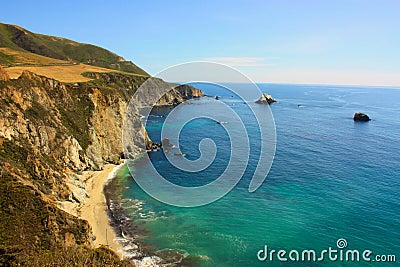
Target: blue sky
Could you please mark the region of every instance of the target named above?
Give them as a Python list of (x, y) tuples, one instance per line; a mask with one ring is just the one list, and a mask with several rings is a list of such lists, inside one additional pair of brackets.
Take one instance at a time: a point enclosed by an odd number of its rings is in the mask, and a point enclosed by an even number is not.
[(395, 0), (367, 1), (342, 0), (330, 1), (305, 0), (279, 1), (212, 1), (203, 0), (195, 1), (0, 1), (0, 21), (19, 25), (35, 32), (65, 37), (81, 42), (92, 43), (106, 48), (136, 63), (150, 73), (154, 74), (169, 66), (187, 61), (208, 60), (224, 63), (235, 67), (257, 82), (301, 83), (312, 84), (339, 84), (400, 85), (400, 1)]

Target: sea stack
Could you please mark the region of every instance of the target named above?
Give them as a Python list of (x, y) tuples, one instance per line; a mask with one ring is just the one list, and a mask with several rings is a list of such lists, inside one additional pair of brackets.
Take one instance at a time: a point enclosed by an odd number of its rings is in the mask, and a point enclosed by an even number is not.
[(360, 112), (356, 112), (354, 115), (353, 120), (356, 121), (369, 121), (371, 120), (368, 115), (365, 114)]
[(255, 103), (260, 104), (272, 104), (277, 102), (272, 96), (266, 93), (265, 93), (256, 101), (255, 102)]

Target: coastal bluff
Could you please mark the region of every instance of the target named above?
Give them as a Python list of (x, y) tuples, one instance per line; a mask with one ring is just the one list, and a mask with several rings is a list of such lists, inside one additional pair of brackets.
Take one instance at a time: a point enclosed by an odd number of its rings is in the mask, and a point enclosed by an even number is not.
[[(32, 260), (47, 263), (56, 258), (78, 262), (86, 257), (96, 266), (131, 266), (129, 262), (120, 260), (114, 253), (104, 247), (92, 249), (93, 236), (89, 224), (68, 211), (65, 204), (80, 205), (88, 196), (81, 174), (85, 171), (102, 170), (107, 163), (119, 164), (122, 158), (122, 130), (125, 113), (128, 104), (137, 89), (148, 77), (118, 73), (86, 73), (92, 80), (80, 83), (65, 83), (27, 71), (23, 72), (18, 79), (9, 79), (5, 68), (1, 68), (0, 91), (1, 110), (0, 115), (0, 189), (2, 193), (0, 231), (0, 263), (17, 263), (30, 266)], [(193, 97), (201, 96), (203, 92), (193, 87), (172, 85), (161, 81), (171, 87), (171, 91), (167, 93), (157, 105), (174, 105)], [(135, 155), (145, 152), (144, 140), (151, 141), (141, 123), (139, 113), (132, 117), (136, 126), (134, 137), (135, 146), (131, 149)], [(44, 251), (52, 251), (51, 255)]]

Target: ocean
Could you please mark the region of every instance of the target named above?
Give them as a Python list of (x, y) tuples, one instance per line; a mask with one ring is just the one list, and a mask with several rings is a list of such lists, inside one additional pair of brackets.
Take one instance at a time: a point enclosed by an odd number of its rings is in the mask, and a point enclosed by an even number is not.
[[(251, 194), (248, 189), (259, 153), (259, 132), (249, 124), (248, 133), (251, 143), (251, 158), (242, 178), (234, 189), (222, 198), (205, 206), (189, 208), (176, 207), (159, 202), (148, 195), (138, 186), (132, 176), (144, 179), (150, 175), (148, 162), (140, 158), (136, 160), (130, 174), (127, 167), (122, 168), (109, 186), (115, 202), (120, 205), (136, 230), (134, 238), (150, 251), (178, 252), (186, 257), (181, 265), (194, 266), (375, 266), (379, 257), (387, 260), (394, 254), (400, 262), (400, 104), (400, 88), (347, 86), (266, 84), (258, 84), (261, 91), (272, 95), (278, 102), (270, 106), (276, 125), (276, 151), (271, 169), (266, 179), (259, 189)], [(187, 158), (193, 160), (200, 156), (198, 145), (203, 138), (211, 138), (217, 145), (217, 155), (212, 165), (199, 173), (188, 173), (177, 169), (171, 165), (161, 151), (148, 153), (152, 163), (160, 173), (176, 184), (191, 187), (209, 183), (224, 171), (229, 160), (231, 147), (229, 137), (222, 126), (209, 119), (202, 118), (191, 121), (182, 128), (179, 146)], [(326, 254), (323, 260), (301, 261), (302, 250), (315, 250), (318, 259), (320, 252), (330, 247), (339, 251), (358, 250), (361, 258), (364, 251), (371, 250), (370, 261), (353, 262), (342, 259), (330, 260)], [(245, 118), (247, 114), (246, 104), (230, 92), (216, 86), (198, 83), (194, 85), (210, 96), (219, 95), (219, 99)], [(152, 112), (146, 127), (152, 140), (160, 142), (160, 132), (169, 108), (158, 108)], [(183, 112), (187, 114), (194, 112), (193, 106), (197, 104), (212, 112), (215, 104), (214, 97), (202, 97), (183, 107)], [(264, 256), (265, 245), (270, 250), (285, 250), (287, 262), (280, 261), (276, 254), (261, 261), (257, 255)], [(354, 122), (352, 118), (356, 111), (366, 112), (371, 118), (370, 122)], [(299, 261), (292, 252), (293, 260), (288, 257), (291, 250), (299, 250)], [(339, 247), (338, 240), (346, 244)], [(395, 263), (385, 263), (385, 267)]]

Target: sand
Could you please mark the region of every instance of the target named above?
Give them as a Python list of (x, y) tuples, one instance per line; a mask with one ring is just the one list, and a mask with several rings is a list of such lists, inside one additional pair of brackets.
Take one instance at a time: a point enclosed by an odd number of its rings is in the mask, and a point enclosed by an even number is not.
[(80, 208), (78, 213), (80, 218), (88, 221), (92, 229), (92, 233), (96, 238), (93, 243), (94, 247), (98, 247), (102, 245), (107, 246), (118, 254), (122, 259), (122, 254), (121, 252), (122, 246), (116, 239), (116, 234), (113, 228), (111, 227), (109, 218), (107, 212), (106, 200), (103, 191), (103, 187), (109, 176), (114, 174), (114, 169), (119, 165), (107, 164), (102, 171), (85, 171), (82, 176), (82, 177), (86, 184), (86, 191), (89, 197), (85, 199), (85, 203)]

